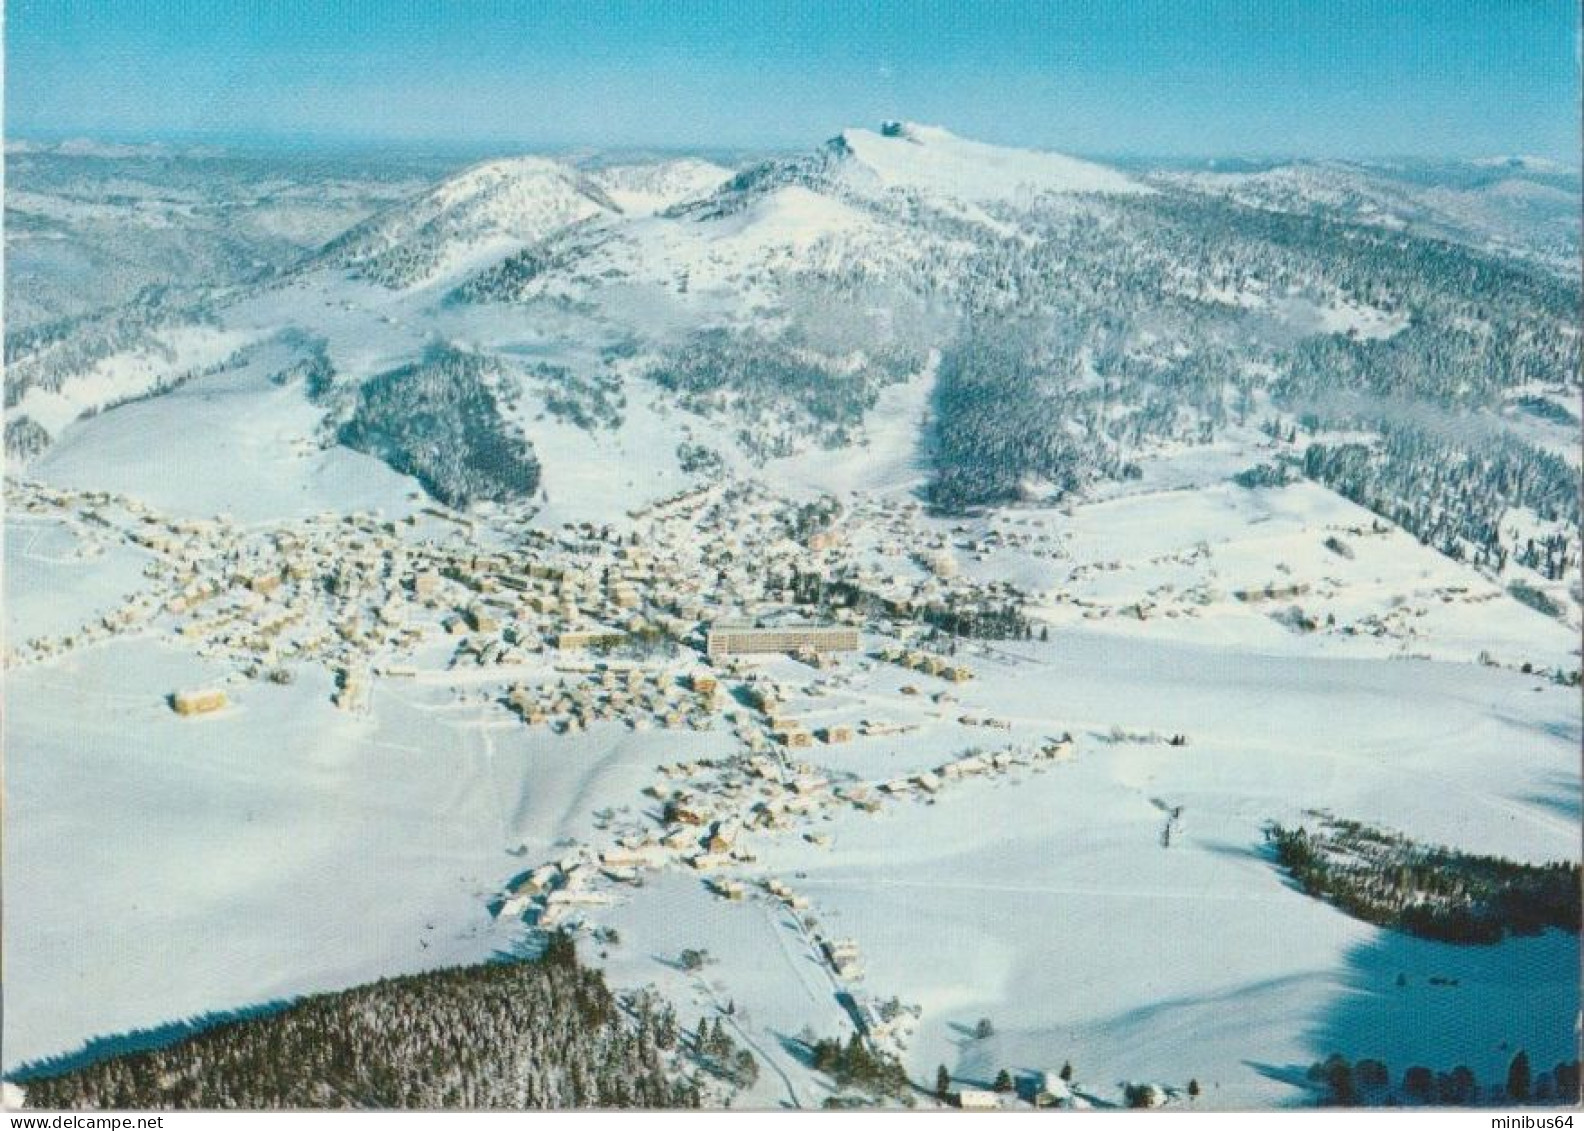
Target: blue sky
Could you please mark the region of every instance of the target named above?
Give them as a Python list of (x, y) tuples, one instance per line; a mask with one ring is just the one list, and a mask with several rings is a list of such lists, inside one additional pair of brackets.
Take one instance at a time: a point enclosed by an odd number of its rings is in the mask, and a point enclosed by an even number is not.
[(1095, 0), (1087, 3), (1010, 0), (633, 0), (320, 0), (169, 0), (11, 0), (5, 6), (7, 131), (18, 136), (181, 137), (300, 142), (444, 140), (486, 146), (807, 147), (848, 126), (900, 116), (987, 140), (1098, 154), (1205, 155), (1473, 156), (1530, 152), (1571, 160), (1579, 154), (1579, 13), (1574, 0)]

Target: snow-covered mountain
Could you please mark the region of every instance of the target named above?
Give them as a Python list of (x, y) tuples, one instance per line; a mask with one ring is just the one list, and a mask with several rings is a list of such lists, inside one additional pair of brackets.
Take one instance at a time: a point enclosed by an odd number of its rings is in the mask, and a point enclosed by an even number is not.
[(992, 223), (979, 205), (1027, 206), (1053, 195), (1148, 193), (1152, 189), (1114, 169), (1060, 155), (996, 147), (961, 139), (938, 127), (888, 123), (879, 132), (849, 128), (811, 154), (765, 162), (736, 174), (712, 163), (686, 159), (583, 171), (542, 156), (495, 161), (472, 168), (348, 232), (325, 249), (328, 261), (394, 287), (407, 287), (485, 267), (581, 225), (597, 236), (630, 235), (636, 251), (623, 273), (658, 276), (720, 252), (743, 268), (788, 251), (805, 252), (827, 238), (893, 242), (898, 225), (912, 225), (918, 209)]
[(889, 121), (877, 132), (864, 129), (846, 129), (830, 145), (842, 158), (838, 171), (849, 188), (858, 193), (916, 193), (922, 196), (972, 201), (1025, 199), (1047, 193), (1137, 193), (1150, 191), (1147, 187), (1115, 169), (1059, 154), (989, 145), (958, 137), (939, 127)]
[(447, 275), (476, 260), (538, 241), (567, 226), (596, 216), (620, 214), (620, 207), (594, 180), (559, 162), (537, 156), (487, 162), (449, 179), (425, 193), (359, 225), (328, 245), (324, 252), (329, 262), (394, 286), (416, 286), (438, 275)]
[(763, 162), (736, 174), (708, 162), (684, 159), (644, 165), (621, 165), (585, 172), (545, 157), (492, 161), (470, 169), (346, 233), (325, 249), (325, 261), (398, 290), (442, 281), (459, 286), (476, 276), (469, 295), (521, 298), (522, 263), (509, 261), (516, 254), (536, 263), (553, 247), (566, 267), (588, 277), (657, 281), (687, 271), (713, 285), (738, 285), (755, 270), (831, 271), (862, 261), (871, 271), (913, 260), (937, 239), (918, 222), (919, 213), (969, 221), (1004, 236), (1010, 229), (981, 206), (1028, 207), (1054, 195), (1136, 194), (1154, 191), (1114, 169), (1055, 154), (996, 147), (962, 139), (935, 127), (888, 122), (879, 132), (849, 128), (810, 154)]
[[(490, 437), (544, 472), (507, 477), (519, 485), (591, 484), (579, 505), (626, 505), (586, 465), (639, 450), (656, 486), (684, 484), (704, 435), (712, 459), (751, 466), (815, 451), (861, 450), (874, 438), (871, 415), (888, 389), (917, 386), (928, 416), (923, 476), (932, 501), (954, 506), (1076, 491), (1120, 476), (1159, 443), (1204, 443), (1257, 412), (1383, 405), (1428, 398), (1443, 411), (1512, 417), (1520, 462), (1566, 450), (1560, 407), (1576, 382), (1573, 278), (1495, 238), (1495, 215), (1530, 236), (1554, 221), (1555, 173), (1476, 166), (1413, 172), (1331, 163), (1282, 166), (1246, 173), (1132, 173), (1068, 156), (970, 141), (935, 127), (888, 121), (875, 130), (850, 128), (806, 152), (763, 159), (735, 171), (695, 158), (587, 167), (543, 155), (490, 161), (456, 172), (362, 220), (285, 274), (105, 331), (91, 342), (16, 344), (8, 377), (10, 450), (36, 454), (82, 413), (176, 386), (288, 343), (286, 372), (315, 372), (310, 399), (321, 425), (305, 442), (384, 436), (376, 453), (407, 470), (425, 462), (385, 444), (394, 433), (417, 445), (424, 437), (368, 414), (427, 403), (391, 388), (403, 373), (442, 404), (470, 406)], [(506, 489), (462, 451), (445, 497), (484, 497)], [(1398, 408), (1367, 408), (1366, 422), (1403, 419)], [(1487, 525), (1444, 535), (1490, 542)], [(1549, 515), (1556, 489), (1530, 500)]]

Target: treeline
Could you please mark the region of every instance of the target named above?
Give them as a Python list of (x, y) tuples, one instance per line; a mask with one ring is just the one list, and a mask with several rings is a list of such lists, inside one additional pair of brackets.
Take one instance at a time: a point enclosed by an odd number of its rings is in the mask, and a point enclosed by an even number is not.
[(1411, 1105), (1466, 1107), (1482, 1104), (1498, 1105), (1523, 1104), (1575, 1106), (1581, 1102), (1579, 1061), (1559, 1062), (1552, 1070), (1536, 1072), (1525, 1050), (1519, 1050), (1510, 1061), (1505, 1080), (1498, 1084), (1481, 1085), (1472, 1069), (1463, 1064), (1441, 1072), (1424, 1065), (1412, 1065), (1396, 1078), (1387, 1064), (1371, 1057), (1352, 1062), (1337, 1052), (1311, 1066), (1306, 1077), (1321, 1091), (1324, 1103), (1336, 1106), (1388, 1106)]
[[(931, 637), (937, 639), (941, 635), (971, 639), (994, 640), (1033, 640), (1033, 628), (1021, 604), (1016, 602), (960, 601), (928, 604), (919, 611), (920, 619), (934, 629)], [(947, 645), (950, 651), (955, 651), (955, 645)]]
[[(390, 289), (401, 289), (428, 280), (460, 246), (474, 246), (502, 232), (527, 235), (547, 231), (565, 235), (591, 214), (621, 211), (594, 181), (572, 169), (513, 170), (485, 164), (352, 227), (323, 246), (317, 259)], [(515, 216), (502, 208), (502, 193), (516, 195), (519, 202), (528, 191), (536, 198), (526, 209), (518, 202)], [(522, 268), (532, 261), (518, 261)]]
[[(1379, 443), (1311, 444), (1303, 455), (1303, 473), (1400, 526), (1423, 542), (1454, 558), (1502, 571), (1514, 555), (1518, 563), (1537, 570), (1550, 580), (1558, 580), (1577, 568), (1580, 551), (1575, 533), (1581, 521), (1577, 471), (1562, 458), (1504, 433), (1493, 433), (1476, 446), (1450, 441), (1427, 428), (1381, 422)], [(1542, 522), (1558, 525), (1552, 533), (1513, 547), (1504, 536), (1504, 519), (1511, 508), (1529, 508)]]
[(1185, 193), (1122, 201), (1118, 207), (1138, 214), (1150, 230), (1151, 252), (1178, 262), (1184, 274), (1232, 291), (1254, 288), (1272, 297), (1290, 293), (1345, 294), (1384, 312), (1404, 315), (1408, 324), (1395, 334), (1373, 339), (1342, 334), (1308, 334), (1280, 352), (1276, 393), (1287, 401), (1351, 390), (1391, 397), (1473, 407), (1494, 404), (1506, 389), (1536, 381), (1571, 382), (1578, 371), (1579, 338), (1572, 330), (1580, 298), (1578, 283), (1529, 262), (1443, 240), (1361, 224), (1318, 210), (1279, 212)]
[(4, 341), (5, 379), (5, 407), (14, 409), (30, 387), (58, 393), (69, 379), (83, 375), (99, 362), (119, 352), (138, 349), (173, 364), (177, 355), (160, 338), (160, 332), (182, 325), (213, 325), (214, 319), (207, 306), (175, 288), (150, 285), (122, 305), (99, 312), (38, 323), (21, 330), (7, 332)]
[(1492, 944), (1510, 936), (1537, 935), (1550, 928), (1579, 934), (1581, 921), (1580, 864), (1570, 861), (1538, 865), (1463, 853), (1448, 848), (1421, 845), (1403, 836), (1320, 813), (1313, 828), (1268, 825), (1264, 834), (1277, 862), (1307, 894), (1323, 900), (1356, 918), (1422, 938), (1461, 944)]
[(739, 1045), (726, 1030), (718, 1016), (712, 1019), (703, 1018), (688, 1043), (688, 1047), (695, 1060), (704, 1070), (738, 1088), (751, 1087), (758, 1079), (760, 1066), (750, 1050)]
[(337, 372), (330, 357), (327, 340), (289, 329), (280, 336), (283, 342), (301, 351), (302, 355), (285, 368), (270, 375), (271, 383), (282, 386), (291, 386), (301, 382), (308, 397), (318, 404), (331, 398), (336, 384)]
[(625, 1012), (598, 972), (578, 965), (570, 940), (558, 936), (542, 960), (464, 967), (387, 980), (337, 993), (317, 995), (268, 1016), (229, 1023), (161, 1049), (116, 1057), (64, 1073), (21, 1075), (27, 1107), (47, 1109), (476, 1109), (697, 1107), (701, 1098), (697, 1084), (681, 1073), (663, 1043), (664, 1020), (651, 1000)]
[(949, 512), (1021, 499), (1037, 477), (1058, 495), (1076, 490), (1091, 475), (1085, 461), (1085, 438), (1068, 429), (1049, 376), (1031, 349), (1020, 348), (1016, 335), (992, 335), (961, 341), (944, 352), (938, 369), (932, 435), (934, 473), (927, 490), (932, 506)]
[(1180, 357), (1142, 357), (1098, 348), (1096, 342), (1070, 336), (1031, 342), (1018, 329), (1002, 327), (965, 337), (943, 352), (933, 404), (932, 447), (935, 471), (927, 489), (931, 505), (945, 512), (1034, 498), (1066, 496), (1095, 481), (1132, 479), (1141, 475), (1137, 456), (1162, 442), (1206, 443), (1250, 406), (1249, 387), (1236, 360), (1218, 350)]

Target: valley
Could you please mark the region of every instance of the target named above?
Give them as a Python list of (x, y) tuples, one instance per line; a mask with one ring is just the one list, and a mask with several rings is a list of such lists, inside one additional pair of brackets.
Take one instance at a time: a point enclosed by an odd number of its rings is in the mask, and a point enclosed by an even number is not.
[[(1513, 171), (1465, 171), (1431, 194), (1369, 168), (1296, 166), (1232, 179), (1117, 168), (890, 123), (736, 169), (698, 158), (612, 166), (524, 156), (356, 193), (364, 213), (264, 276), (241, 275), (146, 314), (58, 309), (59, 334), (8, 335), (5, 593), (6, 770), (5, 1069), (137, 1046), (140, 1031), (400, 975), (530, 953), (559, 930), (620, 995), (651, 991), (689, 1028), (722, 1021), (759, 1070), (708, 1095), (746, 1107), (937, 1101), (939, 1067), (957, 1101), (1027, 1107), (1071, 1063), (1061, 1105), (1205, 1107), (1305, 1106), (1325, 1099), (1309, 1068), (1334, 1053), (1500, 1083), (1517, 1048), (1547, 1067), (1576, 1059), (1579, 934), (1555, 928), (1474, 947), (1409, 936), (1307, 894), (1280, 870), (1264, 831), (1321, 811), (1469, 854), (1577, 867), (1580, 781), (1576, 274), (1557, 264), (1558, 225), (1519, 226), (1480, 192)], [(868, 1096), (815, 1066), (817, 1042), (854, 1035), (913, 1081), (904, 1095)]]

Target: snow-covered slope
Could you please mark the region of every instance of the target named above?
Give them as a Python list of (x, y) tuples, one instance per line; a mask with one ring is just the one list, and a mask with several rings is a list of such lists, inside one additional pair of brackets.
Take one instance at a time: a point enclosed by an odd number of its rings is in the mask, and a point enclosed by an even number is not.
[(538, 157), (525, 157), (484, 163), (448, 180), (413, 201), (402, 204), (351, 230), (325, 248), (330, 260), (388, 283), (415, 285), (476, 261), (481, 250), (509, 251), (537, 241), (569, 225), (600, 215), (619, 212), (619, 206), (590, 178), (557, 161)]
[(589, 175), (624, 212), (636, 215), (652, 214), (703, 196), (714, 190), (731, 178), (732, 170), (707, 161), (692, 159), (679, 159), (660, 163), (616, 165), (594, 171)]
[(613, 283), (663, 286), (671, 299), (696, 308), (701, 296), (729, 294), (728, 317), (750, 309), (758, 317), (786, 306), (778, 287), (788, 279), (879, 278), (915, 291), (952, 286), (960, 264), (986, 240), (1003, 239), (1018, 229), (986, 209), (1028, 207), (1060, 195), (1073, 201), (1149, 193), (1154, 190), (1117, 170), (1058, 154), (993, 146), (956, 137), (941, 128), (889, 123), (877, 131), (850, 128), (809, 153), (765, 161), (732, 175), (709, 163), (680, 161), (650, 166), (619, 166), (590, 174), (623, 216), (599, 216), (528, 252), (531, 264), (482, 265), (469, 295), (518, 301), (554, 293), (598, 302), (600, 290)]
[(1514, 159), (1460, 164), (1404, 167), (1331, 161), (1284, 164), (1254, 171), (1170, 173), (1154, 176), (1156, 184), (1186, 186), (1258, 208), (1297, 213), (1322, 212), (1330, 218), (1395, 230), (1406, 230), (1537, 260), (1559, 271), (1576, 272), (1579, 243), (1579, 176), (1554, 163)]
[(1018, 199), (1044, 193), (1143, 193), (1150, 189), (1115, 169), (1055, 153), (995, 146), (960, 138), (942, 128), (908, 123), (886, 123), (879, 132), (856, 128), (846, 130), (832, 143), (837, 152), (848, 158), (839, 166), (844, 183), (856, 192), (898, 191), (975, 201)]

